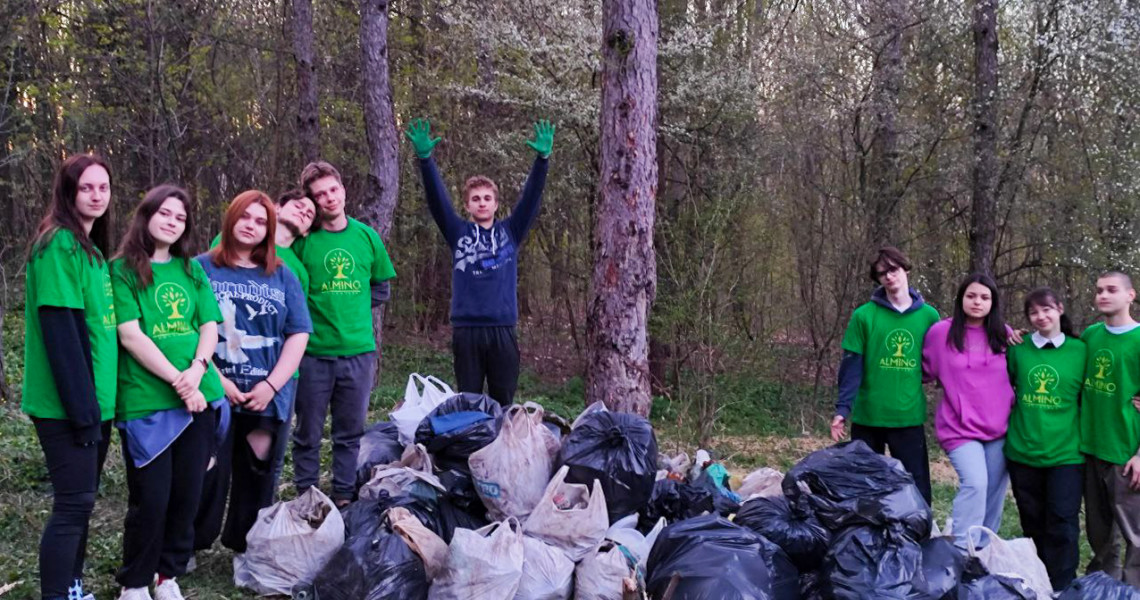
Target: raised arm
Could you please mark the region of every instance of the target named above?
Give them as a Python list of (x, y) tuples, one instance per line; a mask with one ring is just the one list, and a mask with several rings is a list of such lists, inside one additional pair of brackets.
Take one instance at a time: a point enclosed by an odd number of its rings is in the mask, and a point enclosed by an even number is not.
[(517, 244), (521, 244), (532, 227), (540, 210), (542, 197), (546, 179), (555, 130), (555, 126), (548, 121), (540, 120), (534, 124), (535, 138), (526, 144), (536, 151), (536, 157), (515, 208), (506, 221)]
[(431, 155), (434, 148), (442, 138), (431, 136), (430, 123), (427, 119), (418, 119), (411, 122), (404, 134), (412, 144), (419, 159), (425, 194), (429, 210), (438, 227), (449, 243), (453, 245), (464, 228), (464, 222), (455, 212), (440, 173)]

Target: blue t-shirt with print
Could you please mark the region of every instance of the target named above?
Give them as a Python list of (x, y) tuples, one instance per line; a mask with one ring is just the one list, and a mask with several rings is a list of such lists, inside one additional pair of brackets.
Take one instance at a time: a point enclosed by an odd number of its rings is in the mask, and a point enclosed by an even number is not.
[[(232, 381), (243, 392), (249, 391), (259, 382), (267, 378), (280, 358), (286, 336), (301, 333), (312, 333), (312, 326), (305, 296), (296, 275), (282, 265), (269, 276), (261, 268), (223, 267), (214, 264), (208, 252), (197, 257), (208, 276), (224, 319), (218, 328), (218, 344), (214, 354), (214, 362), (219, 372)], [(291, 378), (264, 411), (256, 414), (285, 420), (291, 413), (296, 380)], [(243, 412), (241, 406), (234, 406), (235, 410)]]

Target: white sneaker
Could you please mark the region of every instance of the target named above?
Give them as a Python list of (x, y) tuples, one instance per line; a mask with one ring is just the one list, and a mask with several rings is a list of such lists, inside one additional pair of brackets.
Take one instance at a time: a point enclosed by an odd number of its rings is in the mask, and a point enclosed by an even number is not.
[(175, 579), (168, 579), (156, 586), (154, 600), (185, 600)]
[(123, 588), (119, 597), (119, 600), (152, 600), (147, 587), (143, 587), (141, 588)]

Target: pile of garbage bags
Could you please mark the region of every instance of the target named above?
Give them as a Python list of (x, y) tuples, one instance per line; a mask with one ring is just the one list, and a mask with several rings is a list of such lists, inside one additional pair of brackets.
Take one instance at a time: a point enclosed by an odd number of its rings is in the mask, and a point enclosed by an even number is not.
[[(503, 408), (487, 395), (455, 394), (436, 378), (412, 376), (404, 402), (367, 433), (361, 447), (359, 499), (340, 511), (317, 489), (263, 510), (248, 537), (248, 552), (235, 559), (235, 582), (262, 595), (287, 594), (302, 600), (409, 599), (624, 600), (628, 598), (799, 600), (868, 598), (1041, 600), (1053, 597), (1047, 576), (1030, 540), (1003, 540), (985, 529), (966, 531), (968, 551), (961, 549), (961, 538), (932, 536), (932, 512), (897, 460), (875, 454), (862, 442), (843, 443), (809, 454), (784, 475), (768, 467), (754, 471), (733, 491), (727, 469), (702, 450), (695, 457), (659, 455), (654, 431), (647, 419), (591, 405), (566, 430), (564, 421), (532, 403)], [(1140, 592), (1101, 575), (1079, 579), (1059, 596), (1069, 600), (1140, 599)]]

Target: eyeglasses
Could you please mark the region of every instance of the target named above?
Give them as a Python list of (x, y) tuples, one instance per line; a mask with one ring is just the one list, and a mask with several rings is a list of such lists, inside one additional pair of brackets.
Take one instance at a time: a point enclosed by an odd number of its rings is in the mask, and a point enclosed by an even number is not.
[(896, 271), (900, 270), (900, 266), (892, 266), (888, 268), (881, 270), (876, 270), (875, 273), (876, 278), (880, 278)]

